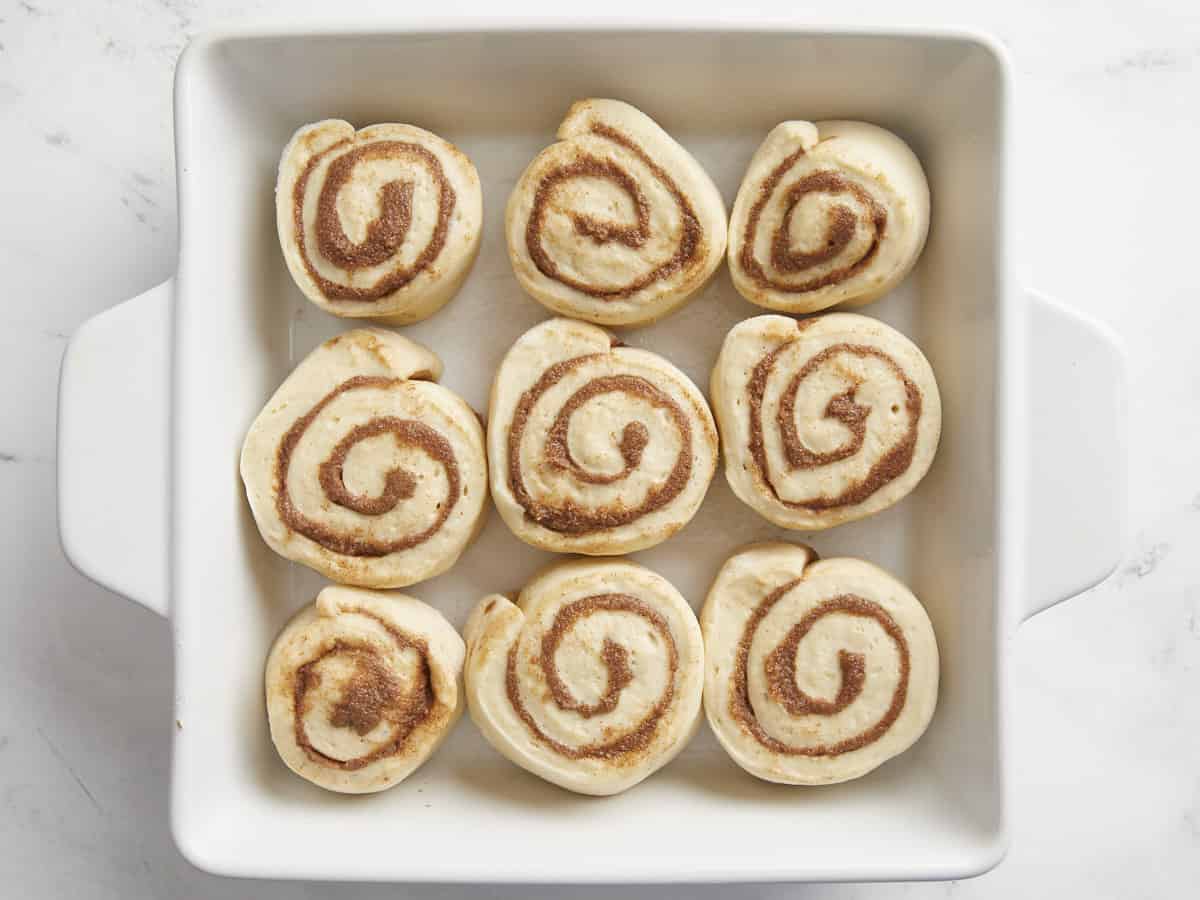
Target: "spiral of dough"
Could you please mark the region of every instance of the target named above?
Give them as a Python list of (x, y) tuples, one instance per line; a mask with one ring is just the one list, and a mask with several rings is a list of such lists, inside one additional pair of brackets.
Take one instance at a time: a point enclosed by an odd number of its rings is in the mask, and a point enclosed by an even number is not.
[(811, 122), (789, 121), (773, 129), (753, 157), (737, 195), (730, 222), (728, 257), (734, 285), (747, 300), (767, 308), (792, 313), (813, 312), (839, 304), (858, 305), (877, 299), (897, 285), (912, 268), (923, 249), (929, 225), (929, 188), (919, 161), (901, 138), (873, 124), (843, 121)]
[(893, 505), (915, 488), (933, 462), (940, 434), (941, 408), (936, 381), (927, 360), (907, 338), (880, 321), (855, 314), (835, 313), (798, 321), (770, 314), (742, 321), (728, 333), (712, 374), (711, 394), (722, 437), (726, 476), (736, 496), (781, 528), (819, 530), (868, 516)]
[(296, 284), (314, 304), (337, 316), (380, 318), (394, 324), (408, 324), (432, 315), (457, 292), (477, 256), (482, 230), (482, 198), (479, 177), (471, 161), (453, 145), (433, 133), (410, 125), (379, 124), (356, 131), (347, 121), (326, 120), (299, 128), (284, 150), (280, 164), (276, 195), (278, 234), (285, 259)]
[(500, 595), (485, 597), (471, 614), (465, 629), (468, 650), (465, 674), (469, 712), (486, 739), (512, 762), (553, 783), (580, 793), (606, 796), (632, 787), (674, 758), (696, 729), (701, 703), (704, 652), (696, 616), (676, 589), (655, 572), (625, 561), (576, 560), (557, 564), (538, 575), (522, 590), (515, 603)]
[(435, 382), (442, 369), (440, 360), (428, 349), (384, 329), (356, 329), (326, 342), (301, 362), (277, 391), (249, 430), (242, 452), (241, 471), (255, 519), (266, 542), (281, 555), (314, 568), (334, 581), (368, 587), (400, 587), (426, 579), (448, 569), (478, 532), (485, 515), (487, 471), (482, 428), (474, 412), (459, 396)]
[(488, 442), (493, 498), (502, 517), (518, 538), (543, 549), (599, 555), (621, 554), (657, 544), (684, 526), (697, 511), (715, 471), (717, 451), (716, 429), (705, 399), (692, 382), (672, 364), (649, 351), (616, 345), (607, 332), (595, 326), (563, 318), (542, 322), (519, 338), (502, 362), (494, 381), (489, 411)]
[(533, 159), (513, 190), (506, 211), (506, 229), (510, 258), (518, 280), (530, 295), (558, 314), (606, 325), (644, 324), (664, 316), (690, 299), (710, 279), (725, 252), (727, 228), (724, 204), (712, 180), (692, 156), (648, 116), (628, 104), (614, 100), (590, 99), (574, 103), (558, 130), (558, 141)]
[(705, 710), (714, 733), (735, 762), (760, 779), (789, 784), (828, 784), (860, 777), (910, 747), (927, 728), (937, 703), (939, 654), (932, 626), (922, 605), (905, 586), (883, 570), (860, 560), (843, 558), (820, 561), (807, 546), (764, 543), (745, 548), (724, 563), (709, 594), (701, 618), (706, 650)]
[(272, 739), (282, 759), (296, 774), (324, 788), (341, 793), (367, 793), (383, 790), (401, 781), (430, 757), (462, 715), (461, 673), (466, 647), (457, 632), (437, 611), (412, 597), (334, 586), (323, 589), (314, 603), (301, 610), (280, 633), (269, 655), (265, 676), (266, 703)]

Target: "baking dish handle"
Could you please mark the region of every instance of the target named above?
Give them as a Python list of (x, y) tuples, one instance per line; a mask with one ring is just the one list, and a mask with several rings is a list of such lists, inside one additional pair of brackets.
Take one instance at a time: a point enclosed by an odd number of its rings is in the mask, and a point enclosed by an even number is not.
[(174, 282), (170, 280), (85, 322), (72, 337), (65, 352), (60, 373), (58, 421), (58, 515), (62, 548), (73, 566), (91, 580), (164, 616), (167, 612), (168, 525), (168, 400), (170, 377), (168, 352)]
[(1100, 323), (1036, 292), (1027, 292), (1029, 340), (1027, 513), (1029, 517), (1027, 556), (1027, 597), (1024, 619), (1099, 583), (1114, 571), (1122, 556), (1125, 542), (1128, 466), (1126, 415), (1126, 370), (1123, 352), (1115, 335)]

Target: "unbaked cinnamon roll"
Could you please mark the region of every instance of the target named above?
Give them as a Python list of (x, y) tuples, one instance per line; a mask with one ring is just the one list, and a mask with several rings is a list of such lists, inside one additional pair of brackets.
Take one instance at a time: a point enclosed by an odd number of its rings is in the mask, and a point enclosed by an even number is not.
[(493, 382), (488, 421), (488, 445), (493, 499), (504, 521), (519, 538), (542, 549), (598, 555), (615, 555), (648, 547), (667, 539), (691, 519), (702, 501), (715, 470), (718, 447), (715, 426), (703, 395), (681, 371), (654, 353), (617, 344), (607, 332), (595, 326), (567, 319), (554, 319), (539, 324), (520, 337), (503, 360)]
[(426, 348), (384, 329), (357, 329), (325, 342), (295, 368), (253, 423), (242, 450), (241, 472), (255, 520), (266, 542), (282, 556), (310, 567), (334, 581), (368, 587), (400, 587), (433, 577), (449, 568), (477, 533), (484, 521), (487, 475), (482, 426), (473, 410), (452, 391), (436, 383), (443, 369), (439, 358)]
[(540, 153), (521, 176), (507, 204), (506, 225), (509, 253), (517, 279), (531, 296), (558, 314), (606, 325), (642, 325), (668, 314), (686, 302), (709, 281), (725, 250), (727, 230), (724, 203), (712, 180), (692, 156), (648, 116), (628, 104), (614, 100), (592, 99), (575, 102), (557, 131), (558, 141)]
[(941, 423), (940, 397), (931, 367), (919, 349), (903, 335), (876, 319), (839, 312), (799, 321), (782, 316), (764, 315), (740, 322), (727, 335), (711, 377), (711, 394), (721, 434), (727, 480), (737, 497), (779, 527), (802, 530), (819, 530), (872, 515), (894, 504), (912, 491), (929, 469), (938, 445)]
[(471, 161), (453, 145), (434, 134), (411, 125), (379, 124), (357, 130), (345, 120), (326, 120), (300, 128), (286, 146), (280, 163), (276, 193), (277, 225), (284, 258), (297, 285), (313, 303), (336, 316), (380, 318), (392, 324), (409, 324), (434, 314), (458, 291), (477, 254), (483, 225), (480, 179)]
[(717, 739), (737, 764), (760, 779), (787, 784), (830, 784), (860, 777), (912, 746), (928, 727), (937, 703), (939, 655), (933, 628), (923, 606), (903, 584), (881, 569), (855, 558), (821, 560), (804, 545), (764, 544), (747, 547), (728, 560), (718, 574), (701, 615), (706, 655), (705, 712)]
[(271, 737), (282, 759), (293, 772), (321, 787), (341, 793), (368, 793), (384, 790), (403, 780), (430, 757), (454, 726), (462, 712), (461, 674), (466, 645), (452, 626), (434, 608), (408, 596), (334, 586), (323, 589), (314, 603), (296, 615), (277, 638), (268, 659), (264, 682)]
[(674, 758), (694, 733), (699, 721), (703, 676), (703, 645), (696, 616), (681, 595), (661, 575), (627, 561), (575, 560), (558, 564), (540, 573), (522, 590), (515, 604), (499, 594), (486, 597), (473, 611), (464, 630), (468, 648), (465, 676), (469, 713), (489, 743), (515, 764), (550, 782), (581, 794), (612, 795), (634, 786)]
[(897, 285), (912, 268), (923, 249), (929, 225), (929, 187), (918, 159), (899, 137), (879, 127), (861, 122), (835, 121), (819, 122), (789, 121), (773, 129), (753, 157), (737, 195), (730, 222), (728, 257), (734, 286), (749, 301), (771, 309), (793, 313), (813, 312), (839, 304), (858, 305), (877, 299)]

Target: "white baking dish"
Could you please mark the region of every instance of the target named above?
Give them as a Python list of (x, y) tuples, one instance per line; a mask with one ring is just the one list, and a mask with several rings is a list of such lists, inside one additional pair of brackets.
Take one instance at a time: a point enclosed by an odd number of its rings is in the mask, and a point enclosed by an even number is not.
[[(1008, 254), (1008, 74), (1003, 52), (988, 40), (961, 34), (811, 30), (514, 30), (503, 28), (228, 34), (194, 42), (178, 68), (176, 104), (181, 256), (177, 278), (86, 323), (73, 338), (63, 364), (60, 411), (60, 516), (64, 548), (81, 572), (172, 619), (177, 664), (171, 828), (183, 853), (202, 869), (240, 875), (342, 879), (601, 882), (952, 878), (979, 873), (999, 861), (1006, 845), (1005, 648), (1012, 629), (1025, 617), (1104, 578), (1119, 558), (1125, 495), (1121, 357), (1111, 337), (1078, 315), (1016, 287)], [(927, 166), (934, 202), (932, 235), (918, 270), (896, 293), (864, 310), (903, 329), (926, 351), (938, 375), (946, 414), (942, 444), (932, 472), (912, 497), (878, 517), (809, 538), (821, 553), (858, 555), (886, 566), (911, 585), (930, 610), (942, 649), (942, 692), (933, 727), (915, 748), (857, 783), (792, 790), (755, 781), (728, 760), (705, 729), (671, 766), (634, 791), (605, 801), (570, 795), (514, 768), (490, 749), (465, 719), (442, 751), (404, 785), (378, 796), (330, 796), (290, 775), (270, 747), (260, 677), (269, 643), (285, 618), (314, 595), (319, 578), (272, 555), (255, 531), (237, 476), (238, 450), (248, 423), (294, 362), (344, 324), (308, 305), (290, 281), (276, 243), (272, 191), (279, 150), (296, 125), (324, 117), (417, 123), (447, 136), (475, 159), (484, 184), (486, 226), (482, 254), (462, 294), (433, 319), (405, 331), (443, 354), (447, 383), (483, 410), (490, 376), (510, 341), (545, 314), (517, 288), (504, 252), (501, 217), (508, 190), (574, 98), (621, 97), (646, 109), (701, 159), (730, 202), (750, 153), (771, 126), (786, 118), (862, 118), (893, 128), (910, 141)], [(722, 559), (745, 541), (784, 536), (737, 502), (719, 475), (699, 516), (681, 535), (636, 558), (667, 576), (697, 606)], [(496, 517), (451, 573), (410, 590), (461, 623), (479, 595), (518, 587), (547, 557), (517, 542)], [(739, 299), (724, 273), (684, 311), (624, 339), (663, 352), (703, 385), (727, 328), (759, 310)]]

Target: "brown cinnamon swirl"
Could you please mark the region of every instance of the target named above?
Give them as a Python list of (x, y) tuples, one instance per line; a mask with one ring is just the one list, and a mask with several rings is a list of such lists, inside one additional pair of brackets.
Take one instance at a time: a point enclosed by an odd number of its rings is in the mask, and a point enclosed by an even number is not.
[(753, 157), (736, 198), (730, 222), (728, 257), (734, 285), (747, 300), (770, 309), (794, 313), (812, 312), (839, 304), (860, 305), (877, 299), (897, 285), (912, 268), (924, 247), (929, 221), (929, 188), (918, 159), (901, 139), (880, 127), (860, 122), (833, 121), (813, 123), (792, 120), (774, 128)]
[(515, 274), (528, 293), (556, 313), (605, 325), (644, 324), (666, 315), (690, 299), (710, 279), (724, 253), (727, 233), (725, 209), (719, 192), (696, 160), (648, 116), (630, 105), (615, 100), (591, 99), (575, 103), (558, 129), (558, 141), (536, 157), (519, 180), (507, 205), (506, 224), (509, 251)]
[(941, 409), (937, 385), (928, 361), (908, 339), (880, 321), (842, 312), (799, 321), (769, 314), (743, 321), (729, 332), (712, 374), (711, 393), (722, 438), (727, 479), (737, 497), (775, 524), (790, 529), (817, 530), (872, 515), (896, 503), (915, 488), (932, 463), (940, 435)]
[(499, 594), (483, 598), (464, 629), (468, 647), (465, 674), (469, 712), (487, 740), (511, 761), (542, 778), (579, 793), (605, 795), (627, 790), (670, 761), (694, 733), (699, 717), (703, 662), (702, 641), (695, 615), (679, 593), (663, 577), (630, 562), (577, 560), (558, 564), (542, 572), (525, 587), (515, 604)]
[(705, 710), (719, 742), (742, 768), (765, 780), (791, 784), (828, 784), (860, 777), (911, 746), (927, 728), (937, 703), (938, 651), (933, 629), (922, 605), (898, 580), (864, 561), (846, 558), (817, 561), (816, 554), (803, 545), (763, 544), (745, 548), (725, 562), (709, 594), (701, 618), (706, 650)]
[(684, 526), (698, 509), (716, 468), (716, 430), (703, 396), (684, 374), (661, 357), (644, 350), (615, 345), (608, 333), (597, 327), (565, 318), (541, 323), (520, 337), (503, 361), (494, 380), (489, 413), (488, 442), (493, 498), (502, 517), (518, 538), (543, 549), (599, 555), (626, 553), (659, 543)]
[(472, 409), (454, 393), (435, 383), (442, 369), (440, 360), (424, 347), (383, 329), (358, 329), (328, 341), (302, 361), (274, 395), (247, 434), (240, 467), (256, 522), (266, 542), (281, 555), (315, 569), (333, 580), (368, 587), (399, 587), (435, 576), (451, 566), (479, 530), (485, 514), (486, 472), (482, 427)]
[(378, 124), (356, 131), (347, 121), (327, 120), (300, 128), (285, 148), (280, 164), (276, 197), (279, 238), (287, 265), (298, 286), (312, 302), (337, 316), (381, 318), (395, 324), (407, 324), (431, 316), (458, 291), (477, 254), (483, 221), (480, 181), (471, 161), (450, 143), (425, 130), (408, 125)]
[(288, 623), (273, 645), (266, 668), (265, 689), (271, 736), (282, 759), (296, 774), (328, 790), (346, 793), (365, 793), (383, 790), (403, 780), (432, 754), (454, 726), (462, 712), (460, 678), (466, 647), (454, 628), (434, 609), (409, 596), (330, 586)]

